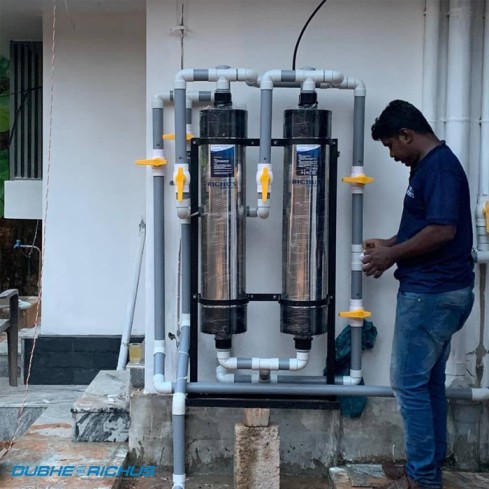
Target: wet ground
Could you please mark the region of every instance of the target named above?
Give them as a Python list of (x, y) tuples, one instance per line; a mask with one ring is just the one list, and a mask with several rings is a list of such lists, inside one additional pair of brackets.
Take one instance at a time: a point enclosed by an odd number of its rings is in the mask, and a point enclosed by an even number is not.
[[(233, 480), (232, 476), (195, 476), (187, 478), (185, 489), (233, 489)], [(150, 479), (124, 480), (118, 489), (171, 489), (172, 485), (171, 474), (161, 474), (156, 477)], [(280, 485), (280, 489), (331, 489), (331, 486), (326, 479), (318, 480), (317, 478), (295, 477), (282, 477)]]

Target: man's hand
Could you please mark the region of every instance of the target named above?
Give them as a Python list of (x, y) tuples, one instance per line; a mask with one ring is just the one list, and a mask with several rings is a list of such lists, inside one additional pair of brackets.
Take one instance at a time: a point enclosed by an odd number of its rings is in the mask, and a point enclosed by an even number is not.
[(393, 249), (396, 239), (396, 235), (391, 238), (389, 239), (368, 239), (363, 242), (364, 252), (363, 265), (364, 263), (363, 269), (367, 276), (373, 275), (375, 279), (378, 278), (382, 275), (384, 271), (391, 267), (396, 262), (396, 257)]
[(363, 266), (363, 270), (367, 276), (374, 276), (374, 278), (379, 278), (385, 270), (389, 269), (395, 263), (396, 259), (395, 253), (391, 247), (379, 245), (381, 246), (369, 247), (364, 251)]

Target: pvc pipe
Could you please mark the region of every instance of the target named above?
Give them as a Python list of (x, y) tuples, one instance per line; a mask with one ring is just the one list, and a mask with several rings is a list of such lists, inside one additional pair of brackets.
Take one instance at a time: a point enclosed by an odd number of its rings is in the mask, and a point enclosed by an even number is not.
[(482, 97), (482, 107), (480, 123), (480, 149), (479, 172), (479, 185), (476, 212), (477, 249), (484, 252), (489, 251), (489, 234), (486, 226), (489, 210), (489, 92), (486, 88), (489, 84), (489, 1), (486, 1), (485, 6), (484, 41), (483, 50)]
[(270, 70), (264, 73), (260, 79), (259, 85), (261, 90), (260, 121), (260, 140), (259, 157), (256, 177), (257, 187), (257, 202), (258, 216), (263, 219), (268, 217), (271, 203), (269, 198), (263, 199), (261, 183), (262, 174), (265, 168), (270, 176), (268, 191), (271, 194), (273, 175), (271, 161), (271, 141), (272, 125), (273, 103), (273, 90), (274, 86), (280, 87), (289, 86), (301, 86), (304, 91), (313, 91), (317, 85), (325, 84), (338, 84), (342, 82), (344, 78), (343, 74), (339, 72), (330, 70), (311, 70)]
[(448, 143), (461, 162), (466, 171), (468, 166), (469, 146), (470, 86), (471, 80), (467, 74), (471, 72), (471, 0), (450, 0), (449, 19), (448, 50), (447, 85), (447, 105), (446, 138)]
[(489, 262), (489, 251), (487, 251), (473, 250), (472, 254), (475, 262), (480, 263), (485, 263)]
[(146, 226), (144, 221), (142, 218), (139, 225), (139, 230), (140, 232), (138, 249), (134, 265), (132, 279), (132, 285), (126, 310), (125, 319), (125, 325), (122, 337), (117, 366), (117, 370), (125, 370), (127, 362), (128, 352), (128, 347), (130, 340), (134, 316), (137, 297), (145, 243)]
[(486, 1), (485, 6), (484, 41), (483, 51), (482, 100), (481, 125), (480, 167), (479, 174), (479, 194), (489, 195), (489, 92), (487, 88), (489, 85), (489, 2)]
[[(282, 395), (303, 397), (310, 396), (340, 396), (395, 397), (391, 387), (381, 386), (370, 386), (360, 385), (356, 386), (340, 385), (306, 385), (284, 384), (277, 385), (263, 384), (251, 385), (253, 384), (229, 384), (207, 383), (187, 383), (187, 392), (194, 394), (219, 395), (232, 394), (242, 394), (251, 395), (255, 394), (264, 395)], [(447, 398), (452, 399), (459, 399), (477, 401), (489, 400), (489, 388), (453, 388), (446, 390)]]
[(227, 369), (233, 370), (240, 369), (263, 370), (287, 370), (294, 371), (303, 369), (307, 365), (309, 358), (309, 352), (296, 350), (296, 358), (246, 358), (230, 357), (230, 350), (217, 350), (217, 358), (219, 365)]
[[(451, 148), (458, 157), (466, 171), (468, 167), (469, 151), (470, 84), (470, 77), (466, 75), (471, 72), (471, 0), (450, 0), (448, 44), (447, 89), (447, 104), (446, 139)], [(465, 357), (466, 351), (465, 330), (461, 330), (452, 337), (452, 350), (447, 363), (447, 385), (465, 382)]]
[(422, 106), (423, 112), (427, 120), (437, 133), (438, 128), (436, 127), (438, 122), (437, 111), (437, 94), (438, 78), (437, 80), (439, 57), (439, 34), (440, 12), (440, 0), (426, 0), (425, 7), (424, 44), (423, 49), (423, 74), (422, 97)]
[[(189, 167), (187, 159), (186, 128), (186, 102), (187, 98), (186, 91), (187, 82), (196, 81), (216, 81), (218, 90), (229, 90), (229, 82), (234, 81), (256, 82), (257, 74), (254, 70), (240, 68), (232, 69), (227, 67), (223, 68), (218, 68), (212, 69), (187, 69), (181, 70), (175, 75), (173, 96), (175, 101), (175, 161), (173, 177), (174, 182), (177, 182), (177, 177), (184, 176), (183, 200), (177, 199), (177, 214), (180, 219), (185, 220), (190, 216), (190, 200), (189, 196), (190, 184), (190, 178)], [(178, 194), (178, 186), (176, 188)]]
[(190, 275), (191, 271), (190, 250), (190, 223), (188, 219), (181, 225), (182, 235), (182, 308), (180, 330), (180, 340), (178, 352), (177, 377), (174, 387), (174, 392), (172, 407), (173, 443), (173, 489), (184, 488), (186, 476), (185, 473), (185, 422), (187, 382), (190, 344), (190, 309), (191, 305), (190, 288)]

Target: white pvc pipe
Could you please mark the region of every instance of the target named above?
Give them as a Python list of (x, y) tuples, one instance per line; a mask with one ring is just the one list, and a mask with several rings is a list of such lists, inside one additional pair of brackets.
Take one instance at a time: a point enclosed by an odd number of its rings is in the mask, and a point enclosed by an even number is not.
[[(255, 357), (251, 358), (246, 358), (230, 357), (230, 350), (217, 350), (217, 358), (219, 365), (226, 369), (233, 370), (242, 369), (240, 368), (255, 370), (285, 370), (296, 371), (305, 368), (309, 359), (309, 351), (296, 351), (296, 358), (281, 359), (279, 358), (259, 358)], [(242, 366), (245, 362), (248, 366)]]
[(471, 67), (471, 0), (450, 0), (448, 46), (447, 87), (446, 132), (447, 143), (460, 160), (465, 170), (468, 170), (469, 144), (470, 101)]
[(489, 91), (487, 88), (489, 85), (489, 1), (486, 0), (485, 9), (484, 37), (483, 54), (482, 95), (482, 106), (480, 124), (480, 149), (479, 172), (479, 183), (476, 212), (477, 250), (486, 252), (489, 251), (489, 233), (487, 232), (486, 223), (489, 218)]
[[(471, 79), (469, 75), (471, 71), (471, 0), (450, 0), (448, 44), (446, 127), (446, 135), (447, 143), (458, 157), (466, 171), (468, 170), (469, 150), (470, 85)], [(447, 363), (446, 374), (446, 381), (448, 386), (454, 383), (464, 384), (466, 367), (465, 363), (466, 347), (465, 329), (453, 335), (451, 353)]]
[(425, 7), (425, 22), (424, 37), (423, 60), (423, 77), (422, 100), (422, 110), (427, 120), (433, 128), (436, 134), (438, 132), (437, 101), (438, 84), (437, 73), (438, 75), (439, 43), (440, 5), (440, 0), (426, 0)]
[(117, 367), (117, 370), (125, 370), (127, 362), (128, 352), (128, 347), (130, 340), (134, 316), (140, 277), (145, 243), (146, 225), (142, 218), (139, 225), (140, 232), (138, 249), (134, 265), (131, 283), (132, 285), (126, 310), (123, 335), (122, 335)]
[(239, 68), (235, 69), (231, 68), (217, 68), (213, 69), (187, 69), (181, 70), (175, 75), (174, 86), (177, 89), (185, 89), (187, 82), (198, 81), (210, 81), (208, 82), (226, 80), (227, 82), (236, 81), (243, 81), (249, 83), (256, 83), (258, 76), (257, 72), (254, 70), (243, 68)]

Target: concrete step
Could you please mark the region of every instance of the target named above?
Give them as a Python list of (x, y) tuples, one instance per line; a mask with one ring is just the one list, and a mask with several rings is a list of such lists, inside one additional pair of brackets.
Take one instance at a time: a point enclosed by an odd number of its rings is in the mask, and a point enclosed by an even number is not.
[(129, 409), (129, 371), (113, 371), (101, 370), (73, 406), (71, 410), (73, 421), (73, 440), (77, 442), (124, 442), (128, 441), (130, 420)]
[[(373, 489), (385, 486), (389, 481), (385, 477), (380, 465), (372, 464), (352, 464), (341, 467), (330, 468), (329, 472), (332, 483), (332, 489), (349, 489), (361, 487), (368, 489)], [(489, 473), (477, 473), (444, 471), (444, 476), (443, 485), (444, 489), (481, 489), (489, 487)]]
[[(4, 441), (0, 446), (0, 488), (5, 489), (69, 489), (111, 489), (117, 487), (120, 482), (116, 476), (102, 476), (103, 467), (111, 466), (118, 468), (124, 466), (127, 453), (127, 443), (95, 443), (77, 444), (72, 441), (71, 407), (75, 398), (84, 390), (85, 386), (31, 386), (29, 390), (27, 405), (31, 407), (37, 406), (43, 410), (41, 415), (35, 420), (24, 435), (16, 440), (9, 452), (5, 453), (10, 443)], [(5, 396), (10, 399), (12, 408), (22, 402), (19, 389), (7, 388), (2, 391), (2, 400)]]

